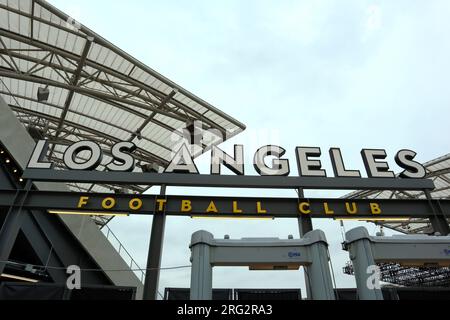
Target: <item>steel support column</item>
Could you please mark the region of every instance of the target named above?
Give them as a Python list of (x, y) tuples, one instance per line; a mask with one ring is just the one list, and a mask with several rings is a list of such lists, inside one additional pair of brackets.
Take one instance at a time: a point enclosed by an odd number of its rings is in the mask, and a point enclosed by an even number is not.
[[(164, 211), (160, 213), (155, 212), (153, 218), (147, 262), (145, 281), (144, 283), (143, 300), (157, 300), (160, 271), (164, 237), (164, 233), (166, 216)], [(166, 186), (162, 184), (160, 194), (162, 197), (166, 195)]]
[[(0, 274), (2, 274), (8, 260), (18, 234), (22, 224), (23, 216), (25, 213), (19, 204), (19, 207), (15, 207), (11, 206), (6, 217), (3, 225), (0, 231)], [(28, 191), (31, 189), (32, 183), (29, 179), (25, 185), (25, 190)], [(25, 200), (26, 195), (21, 198), (20, 197), (17, 199), (22, 205)]]
[[(443, 213), (441, 207), (436, 208), (433, 203), (431, 194), (429, 190), (424, 190), (424, 192), (432, 210), (434, 214), (434, 215), (429, 217), (430, 222), (434, 231), (435, 232), (439, 232), (441, 236), (446, 236), (450, 234), (450, 228), (446, 217), (441, 215)], [(437, 211), (442, 211), (440, 212)]]
[[(299, 233), (300, 237), (302, 237), (307, 233), (313, 230), (312, 220), (310, 216), (308, 215), (302, 215), (298, 217)], [(298, 193), (299, 199), (304, 199), (304, 192), (302, 188), (298, 188)]]
[[(302, 215), (298, 217), (299, 232), (300, 238), (304, 237), (304, 235), (313, 230), (312, 221), (311, 217), (308, 215)], [(308, 299), (312, 298), (310, 282), (311, 280), (309, 276), (310, 272), (308, 269), (309, 268), (308, 266), (304, 266), (304, 274), (306, 291)], [(301, 187), (298, 190), (298, 195), (299, 199), (303, 199), (304, 197), (304, 191)]]

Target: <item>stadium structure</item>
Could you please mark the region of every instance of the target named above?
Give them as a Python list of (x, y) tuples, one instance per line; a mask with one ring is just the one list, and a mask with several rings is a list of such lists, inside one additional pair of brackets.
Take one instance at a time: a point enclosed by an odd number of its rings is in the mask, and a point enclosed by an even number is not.
[[(0, 188), (14, 190), (23, 188), (22, 174), (37, 139), (45, 139), (52, 143), (47, 158), (62, 168), (64, 147), (78, 141), (91, 140), (99, 144), (105, 155), (99, 170), (105, 170), (105, 164), (111, 161), (110, 147), (119, 141), (132, 141), (138, 148), (134, 153), (138, 163), (135, 170), (154, 171), (165, 167), (177, 141), (173, 135), (183, 138), (194, 132), (196, 121), (202, 122), (202, 129), (212, 129), (219, 134), (202, 146), (199, 154), (245, 130), (245, 125), (159, 74), (44, 0), (0, 0)], [(30, 209), (26, 214), (21, 216), (20, 229), (0, 231), (0, 299), (44, 298), (49, 299), (138, 299), (142, 297), (144, 273), (140, 268), (107, 225), (113, 215), (47, 215)], [(402, 286), (402, 294), (410, 297), (424, 294), (428, 287), (448, 287), (450, 277), (448, 268), (407, 268), (394, 264), (383, 264), (383, 278), (386, 282)], [(72, 183), (63, 184), (35, 183), (38, 190), (110, 193), (144, 193), (151, 185), (128, 185)], [(224, 289), (213, 291), (213, 296), (222, 299), (301, 299), (301, 290), (267, 289)], [(425, 164), (427, 175), (437, 186), (430, 194), (437, 199), (450, 199), (450, 154)], [(432, 223), (426, 219), (410, 219), (399, 222), (376, 222), (382, 227), (408, 234), (434, 234)], [(392, 190), (388, 191), (361, 191), (350, 194), (347, 198), (421, 199), (426, 196), (420, 192)], [(67, 267), (77, 264), (82, 270), (82, 290), (66, 290)], [(164, 299), (187, 299), (186, 289), (166, 288)], [(387, 288), (383, 293), (386, 297), (399, 298), (399, 289)], [(337, 297), (354, 299), (356, 294), (352, 291), (339, 290)], [(3, 228), (8, 219), (7, 210), (1, 209), (2, 213), (0, 220)], [(353, 274), (352, 265), (344, 267), (346, 273)], [(86, 154), (80, 153), (79, 157), (82, 161)]]
[[(384, 282), (407, 287), (450, 287), (450, 268), (420, 267), (405, 267), (395, 263), (384, 263), (379, 265), (382, 274), (382, 278)], [(423, 164), (427, 172), (426, 177), (433, 180), (436, 188), (430, 192), (434, 199), (450, 199), (450, 154), (448, 154)], [(435, 233), (430, 219), (414, 218), (393, 222), (387, 221), (374, 222), (382, 228), (387, 228), (403, 234), (422, 234), (431, 235)], [(425, 192), (396, 190), (388, 191), (374, 190), (376, 191), (360, 191), (354, 192), (346, 196), (347, 198), (362, 199), (426, 199)], [(354, 271), (350, 262), (344, 268), (344, 273), (352, 275)], [(449, 224), (450, 224), (450, 217), (446, 217)]]
[[(430, 191), (431, 195), (434, 199), (450, 199), (450, 154), (448, 154), (423, 164), (427, 172), (426, 177), (432, 180), (436, 187), (435, 189)], [(391, 222), (378, 222), (377, 224), (401, 233), (408, 234), (430, 234), (434, 233), (431, 222), (427, 219), (414, 219), (412, 218), (405, 221)], [(379, 191), (360, 191), (354, 192), (346, 196), (348, 198), (363, 199), (426, 199), (424, 192), (418, 191), (405, 191), (401, 190), (383, 191), (377, 190)], [(450, 223), (450, 217), (446, 220)]]
[[(21, 182), (19, 178), (37, 139), (46, 139), (55, 146), (49, 150), (47, 157), (57, 165), (61, 165), (64, 146), (80, 140), (93, 140), (99, 144), (104, 152), (103, 164), (111, 161), (109, 154), (113, 144), (119, 141), (132, 141), (138, 146), (134, 153), (138, 162), (138, 170), (155, 170), (166, 166), (176, 140), (173, 135), (183, 136), (186, 130), (192, 133), (195, 121), (200, 121), (204, 130), (212, 129), (222, 134), (202, 145), (204, 152), (212, 146), (238, 134), (245, 129), (244, 125), (148, 67), (45, 1), (37, 0), (0, 0), (0, 87), (1, 107), (0, 112), (2, 155), (11, 157), (2, 159), (2, 170), (9, 178), (2, 177), (2, 183), (8, 181), (6, 187), (13, 187)], [(22, 228), (18, 234), (4, 273), (1, 280), (20, 278), (32, 278), (38, 272), (49, 282), (58, 282), (67, 277), (61, 271), (57, 276), (55, 270), (37, 271), (30, 266), (58, 261), (61, 269), (77, 261), (76, 255), (85, 255), (85, 265), (91, 268), (112, 269), (138, 269), (137, 264), (107, 226), (112, 216), (101, 215), (89, 217), (61, 216), (51, 221), (29, 221), (30, 229)], [(109, 285), (137, 287), (137, 298), (141, 295), (143, 274), (128, 272), (105, 272), (98, 273), (91, 272), (92, 279), (86, 276), (88, 284), (105, 286)], [(99, 184), (84, 184), (70, 183), (62, 186), (41, 185), (42, 189), (72, 190), (90, 192), (141, 193), (151, 187), (139, 185), (120, 186)], [(72, 248), (57, 248), (57, 243), (63, 242), (56, 233), (61, 233), (60, 228), (68, 228), (68, 233), (58, 235), (70, 238)], [(52, 230), (45, 228), (45, 223), (55, 224)], [(36, 219), (48, 220), (44, 215), (36, 215)], [(5, 283), (3, 293), (9, 292)], [(35, 248), (42, 241), (42, 247)], [(70, 257), (69, 252), (77, 253)]]

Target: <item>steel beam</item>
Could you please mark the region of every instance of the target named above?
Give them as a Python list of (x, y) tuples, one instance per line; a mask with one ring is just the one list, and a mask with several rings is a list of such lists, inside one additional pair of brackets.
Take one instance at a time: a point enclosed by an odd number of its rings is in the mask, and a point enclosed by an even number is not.
[[(57, 124), (57, 119), (60, 119), (55, 117), (49, 116), (45, 114), (36, 115), (37, 112), (30, 110), (30, 113), (26, 112), (30, 109), (26, 109), (13, 105), (9, 105), (13, 111), (29, 116), (32, 115), (48, 120), (54, 124)], [(119, 130), (122, 130), (128, 133), (133, 134), (130, 130), (120, 127), (102, 120), (87, 116), (79, 112), (75, 112), (71, 110), (70, 112), (104, 124), (115, 128)], [(143, 136), (141, 139), (146, 141), (164, 149), (170, 152), (174, 151), (173, 150), (162, 144), (147, 137)], [(67, 126), (79, 129), (85, 131), (89, 130), (91, 131), (93, 130), (82, 125), (72, 122), (66, 120), (65, 123)], [(57, 127), (50, 127), (49, 129), (58, 130)], [(59, 141), (59, 138), (52, 137), (55, 141)], [(64, 128), (59, 128), (61, 134), (64, 130)], [(140, 148), (139, 150), (144, 151)], [(73, 143), (77, 141), (72, 141)]]
[(35, 9), (35, 5), (36, 1), (32, 0), (32, 14), (28, 14), (27, 12), (21, 10), (15, 9), (11, 7), (6, 5), (0, 4), (0, 9), (6, 10), (11, 12), (28, 18), (31, 19), (30, 27), (31, 29), (31, 35), (33, 36), (34, 31), (33, 33), (34, 25), (33, 20), (47, 25), (51, 27), (54, 27), (83, 38), (87, 36), (85, 35), (77, 32), (72, 29), (63, 26), (40, 17), (34, 15)]
[[(221, 111), (215, 108), (211, 105), (184, 89), (178, 86), (174, 83), (151, 69), (147, 66), (136, 59), (135, 59), (118, 48), (110, 44), (109, 42), (98, 36), (90, 30), (81, 25), (81, 31), (88, 35), (96, 38), (96, 42), (103, 46), (107, 47), (109, 49), (126, 60), (130, 61), (133, 64), (167, 85), (178, 90), (182, 94), (199, 104), (209, 109), (213, 112), (217, 114), (236, 126), (240, 128), (241, 130), (245, 130), (245, 125), (236, 120), (231, 118)], [(43, 7), (62, 19), (66, 20), (70, 17), (60, 11), (55, 10), (55, 8), (44, 1), (36, 0), (36, 3)], [(177, 102), (176, 101), (176, 105), (184, 107), (181, 103)], [(219, 126), (213, 122), (213, 126), (217, 128), (221, 126)], [(144, 86), (149, 89), (155, 90), (155, 89)], [(142, 86), (142, 82), (140, 85)], [(161, 94), (160, 92), (157, 93)]]
[(187, 117), (181, 117), (169, 112), (164, 111), (157, 108), (148, 104), (140, 103), (136, 101), (130, 99), (126, 99), (114, 96), (110, 94), (105, 93), (82, 87), (79, 87), (68, 84), (62, 83), (52, 80), (40, 78), (39, 77), (22, 74), (17, 73), (11, 70), (0, 69), (0, 76), (36, 83), (38, 83), (68, 90), (72, 90), (78, 93), (101, 99), (107, 100), (111, 99), (116, 101), (121, 102), (146, 110), (155, 111), (165, 116), (184, 122), (187, 120)]
[[(425, 194), (431, 208), (433, 214), (430, 218), (430, 222), (433, 228), (433, 230), (443, 236), (446, 236), (450, 234), (450, 228), (449, 224), (447, 220), (447, 215), (449, 211), (444, 209), (441, 202), (437, 202), (433, 200), (429, 191), (430, 190), (425, 190)], [(444, 214), (446, 210), (447, 214)]]
[(12, 204), (9, 208), (7, 215), (3, 224), (0, 230), (0, 274), (2, 274), (6, 265), (19, 232), (23, 221), (24, 217), (27, 213), (23, 211), (22, 205), (25, 201), (27, 192), (31, 189), (32, 185), (31, 181), (28, 181), (25, 188), (24, 193), (20, 194), (19, 190), (14, 190), (14, 195), (12, 199)]
[[(153, 106), (157, 106), (161, 104), (159, 100), (143, 95), (139, 95), (138, 92), (131, 90), (114, 82), (99, 78), (100, 74), (103, 73), (108, 77), (107, 73), (103, 71), (96, 71), (99, 73), (93, 81), (100, 84), (111, 93), (112, 97), (116, 99), (120, 98), (125, 101), (130, 96), (132, 96), (142, 100), (143, 102), (151, 104)], [(77, 73), (77, 69), (73, 69), (42, 59), (34, 58), (30, 56), (10, 51), (6, 49), (0, 49), (0, 55), (4, 51), (9, 55), (20, 60), (26, 60), (35, 63), (32, 69), (39, 65), (51, 68), (61, 76), (60, 71), (64, 72), (69, 79)], [(183, 114), (176, 111), (172, 108), (168, 108), (170, 112), (179, 117), (189, 119)], [(90, 74), (82, 70), (80, 75), (86, 79), (90, 79), (95, 74)], [(82, 87), (89, 89), (86, 85), (90, 83), (84, 80), (77, 84), (78, 87)], [(116, 90), (128, 94), (124, 96), (120, 96)], [(59, 62), (60, 60), (58, 54), (50, 53), (56, 57)], [(29, 72), (23, 73), (30, 76), (33, 74)], [(167, 100), (168, 96), (167, 96), (161, 101)], [(139, 88), (139, 91), (144, 91), (143, 89)], [(109, 88), (110, 88), (114, 91), (112, 92)]]
[[(416, 218), (427, 218), (434, 216), (428, 200), (366, 199), (309, 199), (287, 198), (275, 198), (196, 196), (166, 196), (123, 194), (91, 193), (87, 192), (59, 192), (30, 190), (21, 207), (28, 209), (91, 212), (97, 212), (124, 213), (146, 215), (151, 215), (155, 213), (159, 204), (157, 200), (166, 200), (163, 207), (165, 215), (223, 217), (288, 218), (297, 218), (300, 214), (298, 203), (309, 203), (310, 217), (315, 218), (359, 218), (363, 220), (370, 218), (401, 218), (405, 217)], [(14, 202), (16, 194), (14, 190), (0, 190), (0, 207), (16, 207), (19, 205)], [(443, 210), (435, 214), (442, 217), (450, 214), (450, 200), (432, 200), (433, 206), (439, 206)], [(102, 202), (107, 198), (112, 198), (116, 201), (115, 206), (106, 210), (102, 206)], [(132, 199), (138, 199), (142, 201), (142, 206), (138, 209), (132, 210), (129, 205)], [(182, 213), (181, 205), (183, 200), (190, 201), (191, 209)], [(346, 206), (346, 202), (350, 207), (353, 203), (359, 210), (354, 214), (348, 214)], [(378, 205), (381, 210), (380, 214), (373, 214), (370, 207), (370, 203)], [(218, 212), (207, 212), (207, 208), (211, 205), (212, 200)], [(335, 213), (326, 212), (324, 204)], [(79, 206), (83, 196), (86, 204)], [(239, 214), (233, 209), (243, 210)]]
[[(83, 131), (91, 134), (95, 136), (99, 136), (109, 140), (116, 143), (121, 141), (121, 140), (113, 136), (103, 133), (94, 130), (88, 127), (66, 120), (65, 122), (66, 126), (72, 127)], [(26, 114), (32, 115), (46, 119), (54, 123), (58, 121), (58, 118), (56, 117), (39, 112), (31, 110), (22, 111), (23, 109), (12, 106), (13, 111)], [(167, 164), (168, 162), (167, 160), (147, 151), (143, 150), (139, 147), (138, 151), (151, 158), (153, 158), (162, 163)]]
[[(92, 95), (85, 95), (91, 98), (95, 99), (104, 103), (109, 104), (119, 109), (144, 119), (148, 117), (147, 115), (143, 113), (130, 108), (113, 101), (109, 100), (101, 99)], [(12, 94), (11, 92), (0, 90), (0, 94), (7, 95), (16, 98), (18, 98), (45, 105), (58, 109), (62, 109), (62, 107), (48, 102), (48, 101), (43, 102), (39, 102), (37, 99), (17, 94)], [(100, 119), (92, 117), (86, 114), (84, 114), (75, 110), (71, 110), (71, 112), (82, 116), (91, 119), (104, 123), (125, 131), (131, 134), (132, 132), (127, 128), (123, 128), (110, 123), (108, 123)], [(182, 134), (176, 131), (177, 129), (159, 121), (153, 118), (152, 122), (172, 133), (182, 136)]]
[(428, 179), (373, 178), (336, 178), (314, 177), (253, 176), (220, 175), (216, 176), (203, 174), (151, 173), (127, 172), (72, 171), (68, 170), (61, 171), (36, 169), (26, 169), (22, 177), (36, 181), (59, 182), (83, 182), (90, 183), (94, 181), (101, 183), (130, 184), (155, 185), (180, 186), (201, 187), (262, 188), (285, 189), (295, 189), (302, 188), (306, 189), (345, 190), (359, 190), (364, 189), (371, 190), (390, 190), (394, 189), (409, 190), (422, 190), (426, 189), (431, 190), (435, 187), (433, 182)]
[[(136, 137), (140, 137), (142, 132), (149, 123), (150, 123), (157, 113), (155, 110), (141, 125), (134, 133), (130, 136), (129, 141), (133, 141)], [(165, 107), (177, 92), (176, 90), (173, 90), (168, 96), (163, 99), (159, 105), (159, 108), (162, 109)]]
[[(162, 99), (167, 95), (136, 80), (92, 61), (87, 59), (86, 65), (98, 70), (100, 70), (117, 78), (132, 84)], [(0, 35), (13, 39), (20, 42), (24, 42), (33, 46), (51, 51), (74, 60), (78, 60), (79, 56), (63, 50), (29, 38), (0, 28)], [(202, 120), (206, 123), (224, 133), (226, 130), (213, 121), (205, 117), (196, 111), (187, 107), (181, 103), (175, 100), (174, 99), (171, 103), (194, 117)], [(231, 118), (209, 105), (207, 105), (207, 108), (221, 116), (228, 121), (229, 121), (243, 130), (246, 129), (244, 125)], [(165, 79), (163, 81), (166, 85), (170, 85), (181, 93), (189, 97), (196, 97), (193, 100), (197, 102), (199, 98), (194, 96), (185, 90), (172, 83), (169, 80)], [(90, 36), (98, 37), (98, 36), (89, 31)], [(117, 48), (109, 46), (107, 47), (113, 51)], [(150, 71), (148, 67), (144, 66), (143, 70)], [(102, 41), (96, 37), (96, 42)], [(136, 102), (132, 101), (129, 101), (130, 104)], [(205, 104), (204, 100), (200, 105)], [(134, 63), (138, 63), (137, 61), (133, 61)], [(161, 76), (157, 76), (159, 79)], [(55, 86), (59, 86), (54, 84), (53, 84)]]

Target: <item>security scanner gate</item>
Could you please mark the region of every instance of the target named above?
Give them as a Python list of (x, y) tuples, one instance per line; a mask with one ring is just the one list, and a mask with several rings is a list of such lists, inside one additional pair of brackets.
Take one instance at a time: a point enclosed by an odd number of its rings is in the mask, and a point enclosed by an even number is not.
[(391, 262), (395, 262), (409, 266), (421, 266), (446, 267), (450, 266), (450, 236), (405, 235), (397, 235), (388, 237), (370, 236), (366, 228), (362, 227), (358, 227), (347, 232), (344, 246), (348, 251), (353, 265), (357, 287), (357, 292), (360, 300), (383, 300), (381, 288), (373, 285), (373, 281), (376, 271), (374, 267), (376, 263)]
[(192, 264), (190, 300), (212, 300), (212, 267), (217, 266), (249, 266), (249, 270), (297, 270), (302, 266), (308, 266), (308, 276), (311, 288), (311, 299), (320, 300), (335, 300), (329, 265), (328, 245), (323, 231), (319, 230), (307, 232), (302, 239), (254, 238), (244, 238), (240, 240), (222, 239), (215, 239), (213, 235), (206, 231), (198, 231), (192, 235), (190, 247), (192, 252), (191, 259)]

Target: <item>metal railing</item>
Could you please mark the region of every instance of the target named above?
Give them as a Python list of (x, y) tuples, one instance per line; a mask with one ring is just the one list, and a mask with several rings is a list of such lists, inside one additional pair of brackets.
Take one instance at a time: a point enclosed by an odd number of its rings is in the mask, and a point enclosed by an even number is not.
[(133, 270), (143, 284), (145, 278), (145, 274), (144, 270), (140, 267), (131, 255), (126, 249), (121, 242), (109, 227), (108, 225), (104, 225), (101, 230), (114, 248), (118, 251), (119, 254), (124, 260), (130, 268), (132, 270)]

